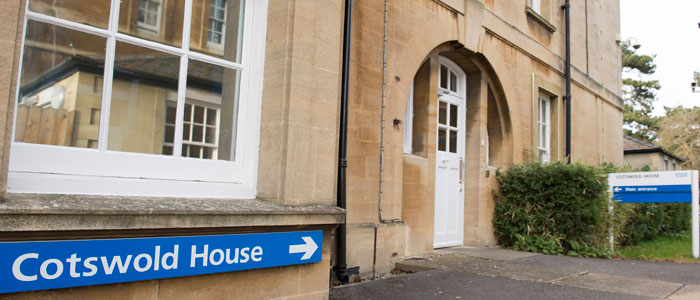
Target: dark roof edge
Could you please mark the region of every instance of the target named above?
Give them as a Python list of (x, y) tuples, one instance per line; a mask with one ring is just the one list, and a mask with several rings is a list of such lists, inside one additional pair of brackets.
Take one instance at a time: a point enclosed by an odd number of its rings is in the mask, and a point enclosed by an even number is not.
[(624, 150), (623, 154), (634, 154), (653, 153), (662, 153), (682, 162), (686, 160), (664, 150), (660, 147), (656, 147), (648, 149), (640, 149)]
[[(60, 63), (43, 74), (20, 87), (20, 97), (30, 96), (59, 81), (79, 71), (83, 71), (94, 74), (103, 75), (105, 66), (98, 61), (81, 55), (76, 55)], [(177, 90), (178, 86), (178, 79), (155, 75), (135, 70), (130, 70), (118, 67), (115, 63), (113, 78), (127, 80), (132, 80), (136, 79), (140, 80), (144, 83)], [(220, 90), (221, 86), (210, 80), (192, 77), (188, 75), (187, 83), (198, 88)]]

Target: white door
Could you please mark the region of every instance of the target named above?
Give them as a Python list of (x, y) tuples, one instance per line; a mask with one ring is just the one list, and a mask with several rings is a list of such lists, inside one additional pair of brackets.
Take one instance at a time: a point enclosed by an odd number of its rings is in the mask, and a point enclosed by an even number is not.
[(466, 96), (466, 78), (463, 72), (451, 61), (441, 58), (439, 81), (438, 111), (435, 192), (434, 244), (434, 248), (463, 245), (464, 194), (464, 171)]

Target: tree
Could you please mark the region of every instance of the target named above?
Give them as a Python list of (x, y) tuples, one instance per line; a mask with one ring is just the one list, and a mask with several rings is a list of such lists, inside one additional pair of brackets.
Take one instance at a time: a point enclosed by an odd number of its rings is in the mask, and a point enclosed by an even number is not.
[(656, 66), (654, 62), (655, 55), (649, 55), (637, 54), (636, 51), (639, 46), (633, 47), (629, 41), (622, 43), (623, 88), (624, 110), (623, 120), (624, 122), (624, 133), (642, 140), (652, 142), (656, 141), (660, 118), (652, 116), (653, 104), (656, 99), (656, 93), (661, 87), (658, 80), (646, 80), (647, 77), (655, 72)]
[(670, 108), (666, 107), (666, 116), (662, 118), (658, 134), (659, 140), (658, 144), (668, 151), (687, 160), (683, 164), (684, 169), (692, 169), (696, 170), (700, 168), (700, 107), (686, 108), (679, 106), (674, 108)]

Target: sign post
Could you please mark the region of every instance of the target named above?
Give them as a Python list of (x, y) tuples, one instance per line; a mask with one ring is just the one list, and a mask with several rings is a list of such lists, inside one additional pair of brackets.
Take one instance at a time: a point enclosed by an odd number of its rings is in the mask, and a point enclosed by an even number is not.
[[(646, 172), (614, 173), (609, 174), (608, 179), (609, 184), (612, 191), (612, 200), (621, 203), (692, 203), (691, 222), (692, 220), (692, 241), (693, 255), (696, 259), (700, 257), (700, 243), (699, 238), (700, 230), (699, 209), (698, 170), (684, 170), (682, 171)], [(610, 242), (612, 247), (614, 241), (613, 233), (611, 228), (610, 233)], [(610, 207), (609, 211), (613, 211)]]
[(699, 210), (700, 202), (699, 204), (698, 175), (698, 171), (694, 170), (696, 171), (692, 171), (692, 177), (692, 207), (691, 211), (692, 215), (692, 240), (693, 254), (694, 258), (700, 258), (700, 231)]

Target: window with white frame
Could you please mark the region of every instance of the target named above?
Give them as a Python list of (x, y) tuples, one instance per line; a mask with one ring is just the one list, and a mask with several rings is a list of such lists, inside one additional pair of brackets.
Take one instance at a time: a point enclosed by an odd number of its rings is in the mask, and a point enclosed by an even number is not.
[(207, 36), (207, 41), (210, 46), (219, 46), (223, 45), (224, 41), (226, 25), (226, 20), (227, 0), (210, 0), (209, 24)]
[(541, 0), (529, 0), (530, 3), (529, 4), (531, 9), (535, 12), (539, 14), (541, 14)]
[(546, 163), (550, 161), (550, 100), (548, 96), (540, 94), (538, 98), (538, 144), (538, 158), (541, 162)]
[(413, 152), (412, 144), (413, 142), (413, 128), (414, 110), (413, 95), (414, 91), (414, 87), (412, 84), (407, 101), (406, 108), (406, 112), (404, 124), (404, 153), (409, 154)]
[[(158, 6), (144, 5), (142, 0), (97, 1), (93, 6), (61, 3), (62, 13), (51, 14), (55, 0), (29, 0), (27, 9), (11, 149), (8, 192), (33, 193), (253, 198), (255, 193), (259, 124), (266, 23), (267, 1), (228, 0), (242, 9), (225, 17), (238, 25), (239, 30), (224, 33), (231, 41), (227, 46), (235, 49), (221, 53), (208, 53), (195, 45), (201, 41), (195, 37), (208, 35), (206, 27), (189, 25), (198, 22), (211, 0), (145, 1), (157, 2)], [(185, 9), (181, 14), (175, 13), (162, 20), (165, 29), (183, 32), (160, 40), (145, 40), (133, 32), (142, 21), (149, 22), (149, 10), (156, 7), (162, 12), (164, 4)]]
[(139, 0), (138, 15), (138, 24), (139, 28), (145, 29), (153, 32), (158, 33), (160, 29), (160, 25), (162, 13), (162, 0)]
[[(182, 147), (181, 156), (188, 157), (208, 159), (213, 159), (217, 158), (218, 146), (218, 137), (219, 109), (197, 104), (186, 103), (183, 119), (182, 142)], [(174, 106), (169, 106), (166, 113), (165, 132), (174, 132), (175, 128), (176, 110)], [(166, 134), (163, 146), (163, 153), (166, 154), (172, 153), (174, 144), (172, 134)]]

